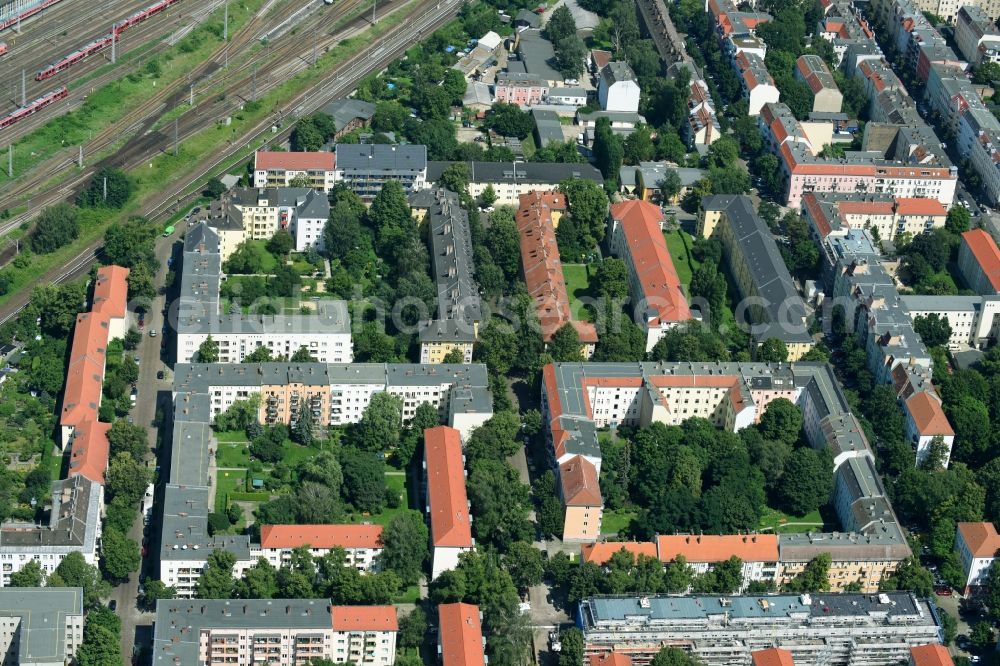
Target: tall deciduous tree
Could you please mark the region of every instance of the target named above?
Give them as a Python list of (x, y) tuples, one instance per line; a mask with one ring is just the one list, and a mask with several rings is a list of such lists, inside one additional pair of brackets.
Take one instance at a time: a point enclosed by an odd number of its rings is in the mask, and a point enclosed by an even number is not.
[(236, 582), (233, 576), (233, 570), (236, 560), (236, 555), (218, 548), (209, 555), (205, 568), (197, 580), (195, 589), (196, 597), (202, 599), (228, 599), (233, 597)]
[(77, 204), (82, 207), (91, 208), (105, 208), (120, 209), (125, 205), (132, 195), (133, 184), (126, 173), (122, 169), (105, 167), (96, 173), (91, 179), (88, 185), (79, 195), (77, 199)]
[(407, 586), (415, 584), (421, 575), (428, 550), (428, 532), (427, 527), (421, 515), (414, 511), (408, 511), (394, 517), (385, 528), (382, 535), (383, 549), (379, 559), (381, 567), (395, 572)]
[(402, 427), (401, 400), (387, 392), (381, 392), (373, 395), (356, 428), (354, 440), (357, 447), (367, 451), (385, 451), (394, 447), (398, 444)]
[(197, 351), (196, 360), (201, 363), (214, 363), (218, 362), (219, 356), (219, 344), (209, 335), (199, 346)]
[(101, 564), (108, 577), (112, 580), (123, 580), (128, 578), (129, 574), (138, 570), (141, 560), (139, 545), (134, 541), (115, 529), (105, 529), (102, 536), (102, 549)]
[(31, 236), (30, 243), (32, 251), (39, 254), (51, 253), (76, 239), (79, 234), (78, 210), (69, 204), (61, 203), (43, 209), (36, 222), (35, 229)]

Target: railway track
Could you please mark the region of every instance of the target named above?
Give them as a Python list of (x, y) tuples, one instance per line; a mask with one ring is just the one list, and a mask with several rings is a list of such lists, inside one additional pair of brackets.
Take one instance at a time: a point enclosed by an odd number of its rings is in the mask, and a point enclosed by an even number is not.
[[(310, 89), (289, 100), (281, 109), (286, 114), (297, 112), (304, 115), (313, 112), (329, 101), (343, 96), (353, 90), (361, 79), (384, 68), (395, 58), (402, 54), (416, 40), (443, 25), (458, 12), (461, 0), (442, 0), (436, 3), (431, 0), (422, 3), (413, 9), (413, 18), (400, 24), (319, 81)], [(153, 219), (171, 213), (181, 202), (183, 193), (193, 184), (200, 182), (243, 151), (247, 151), (268, 141), (286, 138), (291, 130), (290, 126), (276, 135), (271, 135), (269, 122), (263, 122), (251, 130), (235, 145), (219, 152), (201, 163), (193, 174), (165, 189), (163, 193), (144, 207), (141, 213)], [(61, 283), (84, 275), (99, 257), (103, 241), (97, 241), (82, 250), (67, 266), (52, 270), (35, 283)], [(0, 307), (0, 324), (7, 322), (19, 313), (30, 299), (31, 287), (27, 286)], [(399, 6), (386, 9), (397, 10)]]
[[(203, 88), (211, 83), (213, 74), (221, 69), (219, 61), (225, 57), (228, 49), (234, 59), (256, 43), (254, 35), (271, 22), (282, 21), (294, 10), (294, 3), (286, 1), (274, 15), (265, 16), (260, 12), (236, 32), (228, 44), (223, 44), (184, 79), (178, 79), (162, 88), (151, 98), (89, 139), (83, 146), (84, 155), (99, 154), (129, 136), (145, 133), (159, 116), (190, 96), (190, 85)], [(68, 152), (55, 155), (37, 166), (28, 174), (15, 181), (5, 189), (0, 197), (0, 209), (15, 207), (55, 176), (76, 164), (75, 155)], [(34, 216), (35, 211), (28, 211), (0, 227), (0, 237)], [(108, 83), (123, 74), (113, 71), (107, 73)], [(103, 83), (97, 80), (91, 83), (95, 89)], [(90, 174), (86, 169), (83, 178)], [(48, 121), (43, 117), (42, 122)]]

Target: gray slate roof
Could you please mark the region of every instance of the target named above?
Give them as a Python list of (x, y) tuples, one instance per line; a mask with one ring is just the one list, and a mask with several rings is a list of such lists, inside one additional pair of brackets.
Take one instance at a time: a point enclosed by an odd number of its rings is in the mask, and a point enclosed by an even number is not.
[(37, 588), (0, 587), (0, 618), (19, 617), (19, 626), (15, 640), (18, 646), (15, 663), (22, 664), (63, 663), (73, 655), (66, 655), (66, 621), (77, 619), (81, 626), (83, 622), (83, 589), (78, 587), (66, 588), (49, 587)]
[[(603, 184), (603, 177), (596, 168), (588, 164), (544, 163), (530, 162), (513, 164), (509, 162), (477, 162), (467, 162), (470, 168), (470, 182), (479, 183), (521, 183), (556, 184), (570, 178), (581, 178)], [(433, 161), (428, 163), (427, 182), (437, 182), (444, 170), (455, 162), (445, 161)]]
[(405, 145), (370, 144), (336, 144), (337, 170), (347, 172), (366, 172), (374, 170), (398, 172), (421, 172), (427, 167), (426, 149), (424, 145), (411, 144)]
[(360, 118), (365, 121), (371, 120), (375, 113), (375, 105), (369, 102), (351, 98), (344, 98), (332, 102), (321, 108), (323, 112), (333, 117), (337, 132), (341, 131), (345, 128), (353, 121)]

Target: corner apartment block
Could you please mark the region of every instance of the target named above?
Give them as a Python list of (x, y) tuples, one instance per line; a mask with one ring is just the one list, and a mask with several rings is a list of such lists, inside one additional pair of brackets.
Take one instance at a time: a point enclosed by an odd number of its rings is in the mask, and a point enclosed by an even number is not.
[(250, 315), (221, 313), (220, 290), (224, 275), (221, 270), (222, 258), (218, 232), (203, 222), (188, 231), (185, 241), (180, 280), (179, 307), (177, 313), (177, 363), (188, 363), (194, 361), (199, 348), (210, 336), (219, 346), (219, 363), (240, 363), (259, 347), (267, 347), (273, 356), (289, 358), (302, 347), (308, 349), (313, 358), (322, 363), (350, 363), (353, 359), (351, 335), (351, 322), (346, 302), (337, 300), (322, 300), (315, 302), (315, 311), (305, 314)]

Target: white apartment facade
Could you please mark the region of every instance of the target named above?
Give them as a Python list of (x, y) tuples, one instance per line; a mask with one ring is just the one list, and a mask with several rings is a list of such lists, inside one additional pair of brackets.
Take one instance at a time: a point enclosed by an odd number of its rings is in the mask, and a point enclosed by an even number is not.
[[(185, 321), (185, 329), (177, 334), (178, 363), (192, 363), (200, 346), (210, 337), (219, 345), (219, 363), (242, 363), (245, 358), (261, 347), (267, 347), (273, 358), (284, 357), (289, 358), (302, 347), (306, 348), (315, 360), (322, 363), (352, 363), (353, 351), (349, 319), (316, 315), (274, 315), (256, 316), (228, 315), (214, 319), (204, 318)], [(332, 301), (323, 305), (341, 306), (346, 313), (346, 302)], [(316, 320), (310, 325), (309, 319)]]
[(954, 548), (960, 559), (965, 577), (965, 592), (982, 587), (987, 583), (989, 571), (993, 564), (1000, 549), (1000, 536), (992, 522), (964, 522), (958, 523)]
[(277, 187), (288, 187), (297, 178), (305, 178), (309, 183), (309, 187), (329, 193), (335, 185), (336, 154), (327, 151), (305, 152), (279, 152), (257, 151), (255, 155), (254, 178), (254, 188)]
[(343, 549), (346, 557), (345, 566), (350, 566), (364, 573), (371, 571), (375, 565), (376, 559), (382, 552), (382, 526), (371, 524), (332, 524), (328, 525), (261, 525), (259, 544), (250, 544), (250, 558), (254, 561), (262, 557), (275, 567), (289, 566), (295, 548), (307, 547), (314, 558), (322, 557), (336, 548)]
[(900, 297), (914, 319), (935, 314), (947, 320), (952, 332), (947, 346), (954, 351), (969, 348), (982, 348), (995, 341), (1000, 333), (1000, 296), (926, 296), (904, 295)]

